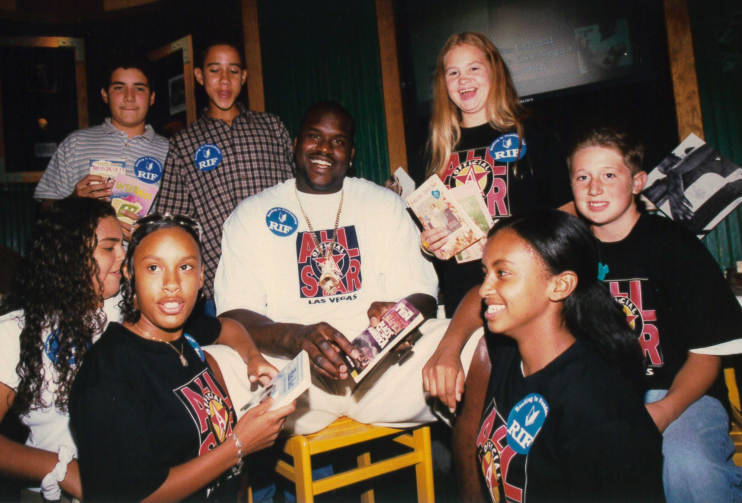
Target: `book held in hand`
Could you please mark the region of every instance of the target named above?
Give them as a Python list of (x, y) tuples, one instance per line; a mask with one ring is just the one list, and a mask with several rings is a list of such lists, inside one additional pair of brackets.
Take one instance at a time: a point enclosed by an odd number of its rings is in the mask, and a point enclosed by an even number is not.
[(487, 234), (494, 224), (493, 220), (489, 212), (479, 185), (475, 183), (468, 183), (448, 190), (453, 195), (462, 207), (471, 218), (479, 227), (485, 235), (476, 243), (460, 252), (456, 256), (457, 263), (464, 263), (482, 259)]
[(425, 230), (444, 228), (448, 235), (448, 240), (440, 250), (447, 260), (482, 239), (485, 235), (477, 224), (470, 217), (437, 175), (433, 175), (427, 180), (411, 195), (405, 201), (421, 222)]
[(369, 326), (366, 330), (353, 340), (352, 344), (357, 347), (361, 355), (360, 360), (353, 360), (348, 354), (342, 354), (350, 374), (356, 383), (360, 382), (394, 347), (404, 340), (406, 336), (424, 320), (423, 315), (406, 300), (402, 299), (390, 309), (382, 315), (378, 324), (374, 327)]
[(126, 171), (126, 164), (124, 160), (90, 159), (90, 175), (98, 175), (104, 177), (108, 183), (114, 183), (115, 179), (120, 175), (125, 175)]
[(309, 388), (311, 382), (309, 357), (306, 351), (303, 350), (290, 362), (263, 388), (257, 393), (253, 397), (241, 410), (245, 411), (256, 406), (264, 401), (269, 397), (273, 398), (274, 402), (270, 411), (276, 410), (289, 404), (296, 399)]
[(641, 195), (669, 217), (688, 228), (698, 236), (703, 237), (709, 232), (742, 202), (742, 169), (712, 148), (696, 135), (691, 134), (667, 157), (649, 172), (647, 183)]
[(158, 190), (156, 186), (143, 182), (136, 178), (128, 176), (124, 174), (119, 174), (114, 181), (113, 192), (111, 196), (111, 203), (116, 212), (117, 218), (121, 221), (130, 224), (134, 221), (123, 215), (123, 211), (129, 211), (143, 217), (147, 215), (153, 203)]

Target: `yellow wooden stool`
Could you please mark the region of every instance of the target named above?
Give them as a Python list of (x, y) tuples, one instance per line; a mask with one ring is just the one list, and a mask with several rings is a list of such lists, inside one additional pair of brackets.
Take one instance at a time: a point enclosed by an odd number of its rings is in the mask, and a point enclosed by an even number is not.
[(734, 463), (738, 466), (742, 466), (742, 408), (740, 402), (740, 396), (736, 380), (735, 368), (725, 368), (724, 371), (726, 384), (728, 389), (730, 402), (732, 411), (732, 425), (730, 433), (735, 445), (735, 453), (733, 457)]
[[(285, 445), (284, 452), (293, 458), (293, 466), (280, 459), (275, 467), (278, 473), (295, 483), (298, 503), (309, 503), (314, 501), (314, 496), (388, 473), (415, 465), (416, 473), (418, 501), (421, 503), (434, 502), (434, 488), (431, 444), (429, 427), (423, 426), (408, 433), (404, 430), (362, 424), (343, 416), (320, 432), (305, 436), (296, 436), (289, 439)], [(317, 481), (312, 480), (311, 456), (387, 436), (395, 436), (394, 441), (411, 449), (412, 452), (372, 463), (369, 451), (357, 457), (358, 467)], [(362, 494), (362, 503), (374, 503), (374, 493), (372, 489)]]

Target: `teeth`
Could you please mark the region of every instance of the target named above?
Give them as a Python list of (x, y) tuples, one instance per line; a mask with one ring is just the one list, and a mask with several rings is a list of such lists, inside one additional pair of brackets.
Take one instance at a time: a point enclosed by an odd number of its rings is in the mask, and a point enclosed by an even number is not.
[(493, 314), (501, 311), (504, 310), (505, 306), (503, 305), (489, 305), (487, 311), (488, 313)]
[(177, 308), (179, 304), (176, 302), (167, 302), (163, 304), (166, 309), (173, 309)]
[(459, 91), (460, 94), (465, 94), (463, 93), (475, 91), (475, 88), (467, 88), (469, 89), (464, 89)]
[(313, 159), (312, 161), (314, 164), (318, 164), (324, 166), (328, 166), (328, 168), (331, 164), (329, 162), (317, 159)]

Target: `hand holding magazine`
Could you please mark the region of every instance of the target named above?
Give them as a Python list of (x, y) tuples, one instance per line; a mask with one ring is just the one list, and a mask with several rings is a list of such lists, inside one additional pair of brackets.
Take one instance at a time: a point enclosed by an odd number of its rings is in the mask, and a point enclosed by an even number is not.
[(478, 224), (474, 222), (464, 209), (450, 192), (437, 175), (433, 175), (405, 200), (408, 205), (420, 220), (425, 230), (440, 228), (445, 228), (448, 234), (448, 240), (440, 250), (445, 259), (449, 259), (478, 241), (485, 236)]
[(309, 357), (306, 351), (303, 350), (290, 362), (263, 388), (241, 409), (243, 412), (258, 405), (264, 401), (269, 397), (273, 398), (274, 402), (270, 410), (271, 411), (278, 409), (287, 405), (296, 399), (309, 388), (311, 382)]
[(366, 330), (353, 340), (352, 344), (357, 347), (361, 355), (359, 360), (354, 360), (348, 355), (344, 353), (342, 355), (351, 375), (356, 383), (360, 382), (394, 347), (404, 340), (406, 336), (424, 320), (423, 315), (406, 300), (402, 299), (385, 313), (381, 317), (379, 323), (374, 327), (369, 326)]

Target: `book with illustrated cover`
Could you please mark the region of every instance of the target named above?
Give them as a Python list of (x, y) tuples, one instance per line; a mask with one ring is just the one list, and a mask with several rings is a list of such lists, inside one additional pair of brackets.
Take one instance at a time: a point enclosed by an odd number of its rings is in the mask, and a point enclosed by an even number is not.
[(696, 135), (691, 134), (667, 157), (649, 172), (647, 183), (642, 193), (645, 198), (666, 215), (675, 221), (685, 226), (701, 238), (709, 232), (742, 202), (742, 169), (712, 148)]
[(450, 258), (480, 240), (485, 235), (477, 224), (473, 221), (437, 175), (433, 175), (427, 180), (411, 195), (405, 201), (421, 222), (425, 230), (440, 228), (445, 228), (448, 235), (448, 240), (440, 250), (446, 259)]
[(376, 327), (369, 327), (351, 342), (357, 347), (361, 355), (359, 360), (354, 360), (348, 355), (344, 353), (342, 355), (347, 365), (350, 374), (356, 383), (360, 382), (380, 361), (414, 329), (424, 320), (423, 315), (407, 301), (403, 299), (382, 315), (380, 320)]
[(99, 175), (104, 177), (108, 183), (114, 183), (116, 178), (120, 175), (125, 175), (126, 171), (126, 164), (124, 160), (90, 159), (90, 175)]
[(242, 407), (241, 411), (245, 411), (256, 406), (264, 401), (269, 397), (273, 398), (274, 402), (270, 410), (275, 410), (287, 405), (296, 399), (309, 388), (311, 382), (309, 357), (306, 351), (303, 350), (290, 362), (263, 388), (257, 393), (253, 397), (246, 405)]
[(481, 190), (477, 183), (468, 183), (448, 190), (456, 199), (470, 217), (479, 227), (485, 235), (476, 243), (460, 252), (456, 256), (456, 260), (459, 264), (482, 259), (487, 234), (492, 227), (494, 223), (483, 197)]
[(147, 216), (159, 188), (151, 184), (145, 183), (136, 178), (128, 176), (124, 174), (119, 174), (114, 181), (113, 192), (111, 196), (111, 203), (115, 210), (118, 219), (123, 222), (130, 224), (134, 221), (122, 214), (123, 211), (129, 211), (142, 217)]

